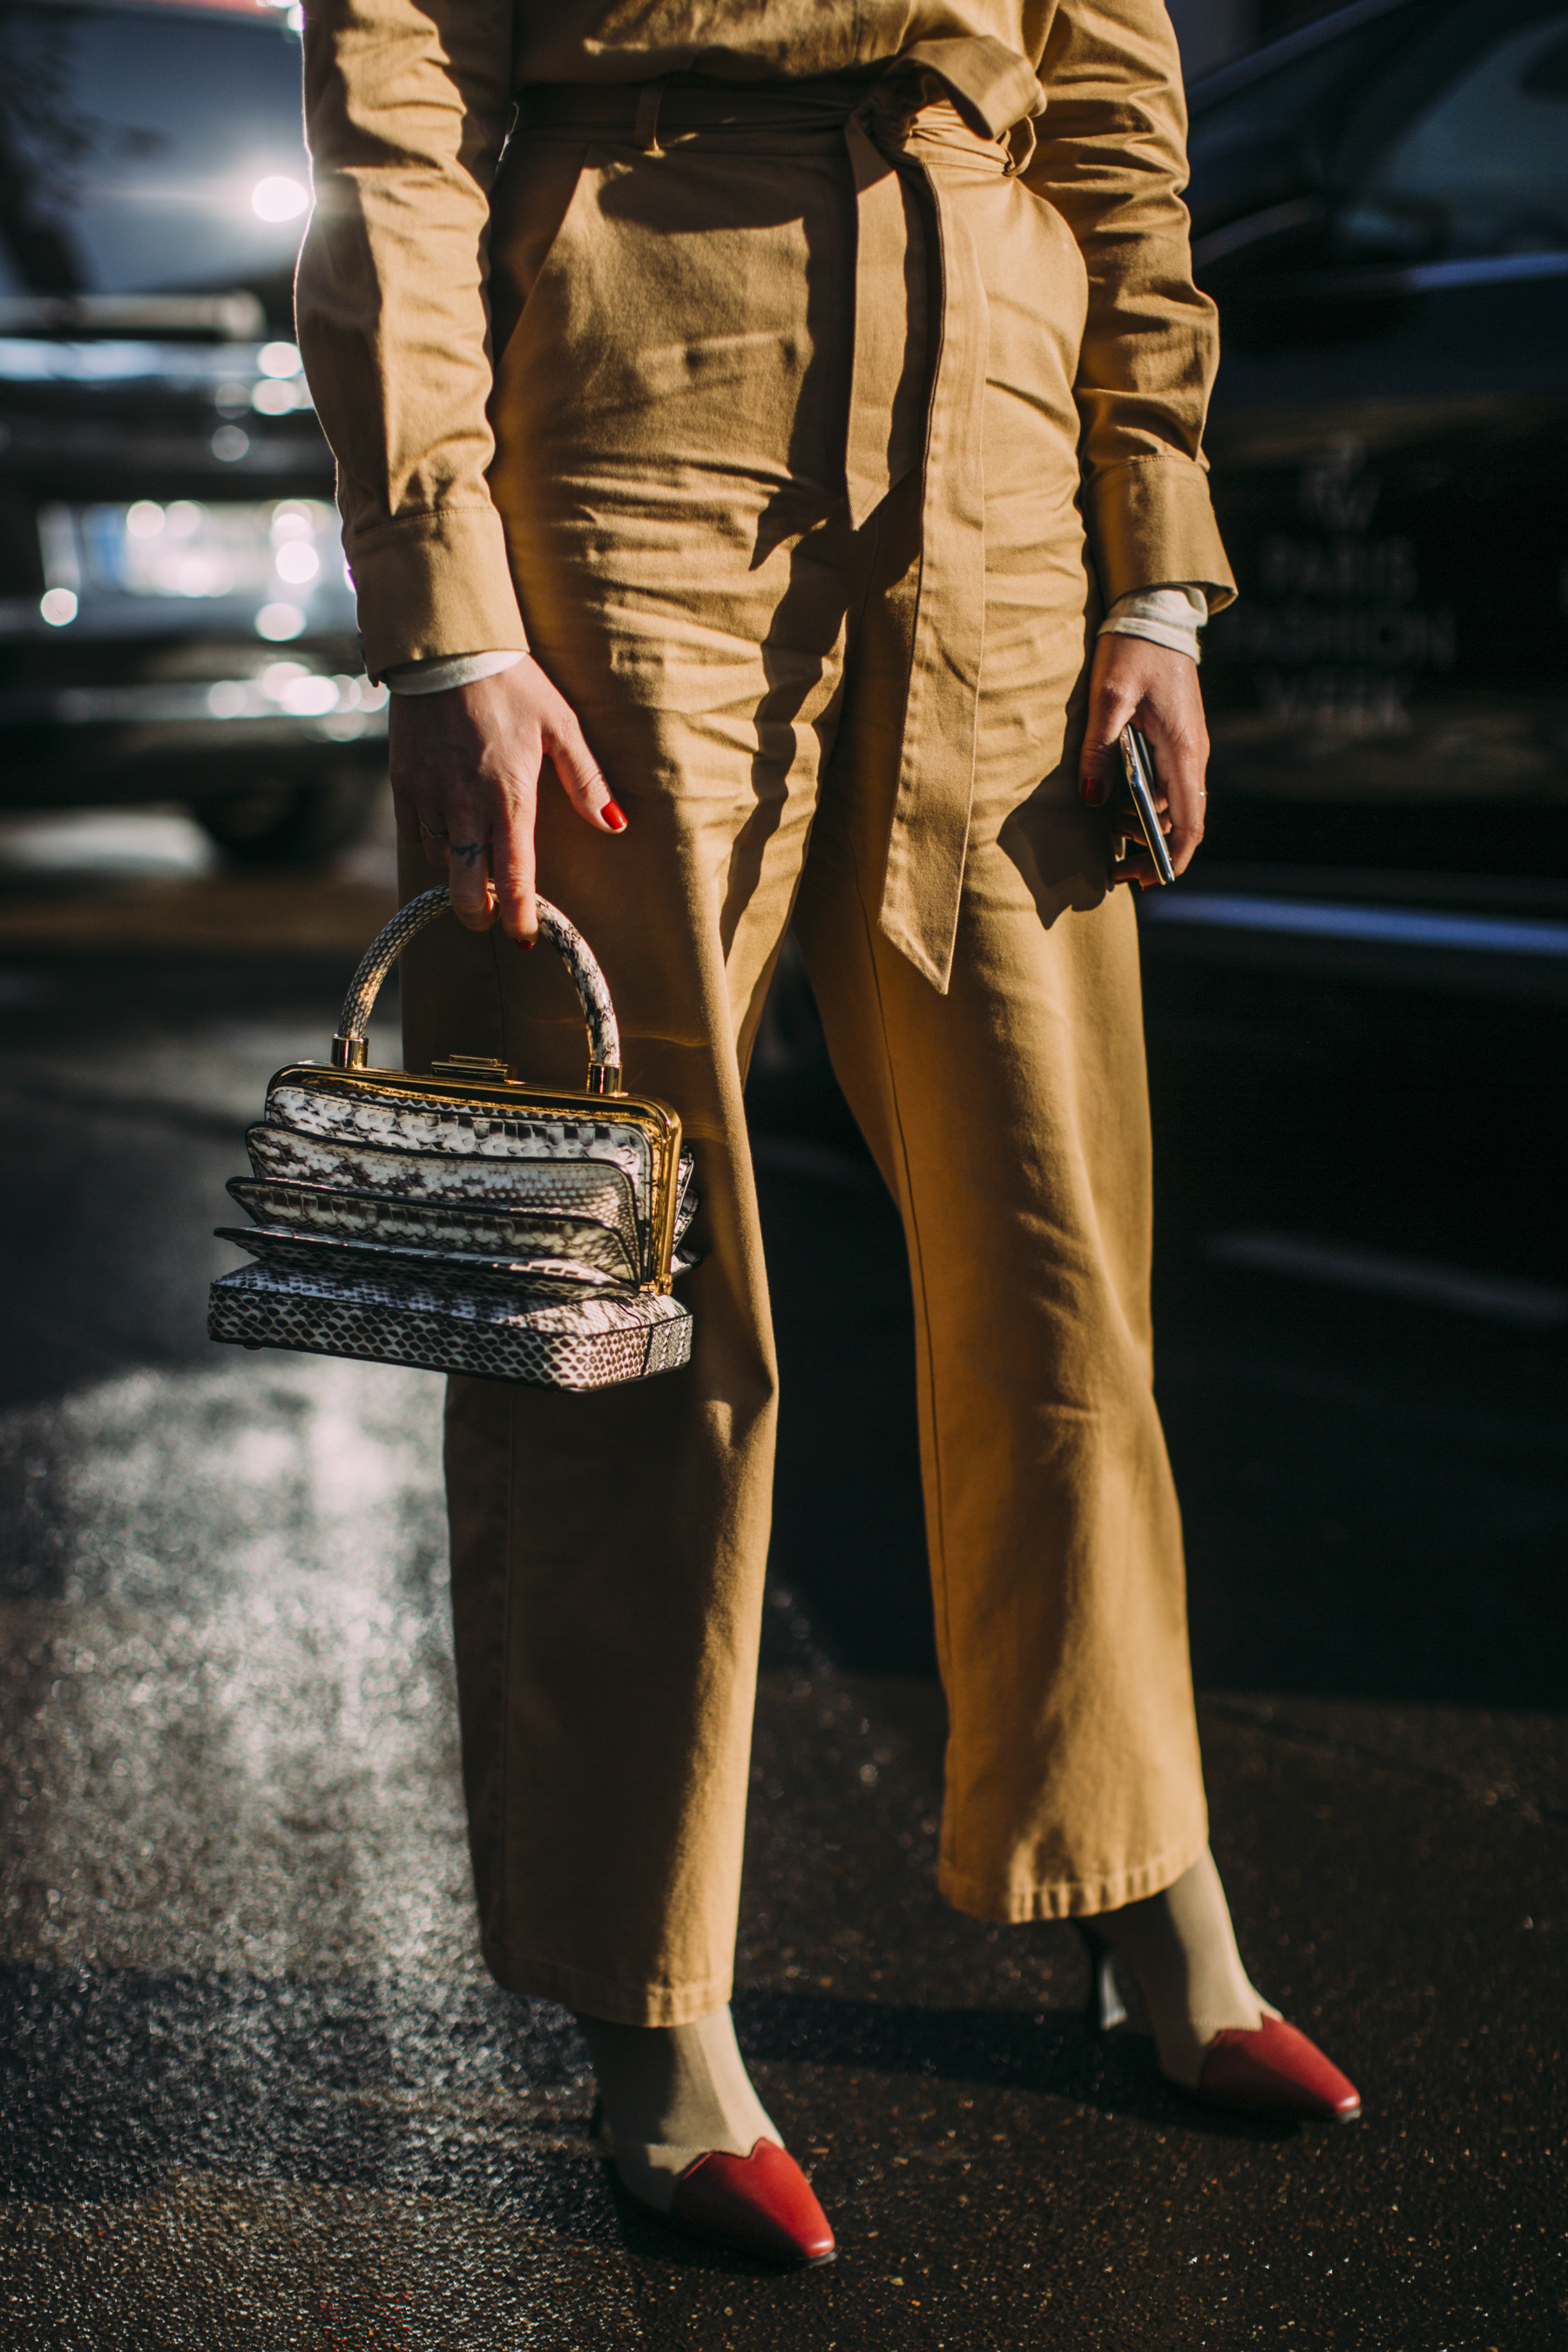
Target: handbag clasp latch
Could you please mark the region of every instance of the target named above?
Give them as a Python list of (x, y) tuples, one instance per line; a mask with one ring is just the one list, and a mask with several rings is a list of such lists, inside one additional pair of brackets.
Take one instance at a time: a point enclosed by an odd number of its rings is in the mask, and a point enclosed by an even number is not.
[(452, 1055), (431, 1064), (431, 1073), (434, 1076), (458, 1079), (480, 1079), (493, 1082), (516, 1083), (516, 1066), (495, 1057), (462, 1055)]

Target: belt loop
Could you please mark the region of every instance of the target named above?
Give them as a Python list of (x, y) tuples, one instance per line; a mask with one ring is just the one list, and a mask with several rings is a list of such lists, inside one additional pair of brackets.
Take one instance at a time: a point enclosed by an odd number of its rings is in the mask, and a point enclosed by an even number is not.
[(639, 86), (634, 131), (635, 143), (646, 153), (659, 155), (665, 152), (658, 141), (658, 118), (663, 95), (669, 77), (666, 77)]
[(1037, 135), (1034, 118), (1025, 117), (1003, 134), (1001, 142), (1007, 152), (1006, 177), (1020, 177), (1027, 170), (1037, 152)]

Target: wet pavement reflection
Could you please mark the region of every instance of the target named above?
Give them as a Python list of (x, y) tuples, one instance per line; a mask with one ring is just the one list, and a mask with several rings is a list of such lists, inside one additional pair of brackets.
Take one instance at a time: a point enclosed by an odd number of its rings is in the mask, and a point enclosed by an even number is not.
[(931, 1670), (910, 1415), (908, 1297), (891, 1215), (791, 1003), (771, 1020), (751, 1095), (786, 1379), (779, 1515), (755, 1753), (737, 2022), (761, 2085), (840, 2231), (835, 2266), (784, 2280), (673, 2239), (626, 2205), (587, 2137), (592, 2081), (568, 2019), (497, 1990), (477, 1955), (458, 1779), (434, 1376), (209, 1347), (202, 1318), (238, 1134), (279, 1062), (321, 1052), (345, 973), (385, 903), (385, 842), (329, 877), (229, 877), (165, 814), (100, 828), (0, 827), (0, 1256), (9, 1332), (0, 1396), (0, 2341), (23, 2352), (540, 2347), (554, 2352), (727, 2352), (727, 2347), (1307, 2347), (1521, 2352), (1568, 2343), (1563, 2231), (1565, 1460), (1563, 1328), (1302, 1274), (1213, 1243), (1259, 1231), (1553, 1293), (1568, 1282), (1537, 1081), (1556, 1005), (1212, 962), (1150, 942), (1151, 1044), (1162, 1165), (1161, 1383), (1187, 1503), (1215, 1842), (1254, 1974), (1361, 2082), (1368, 2113), (1352, 2132), (1312, 2132), (1208, 2113), (1160, 2084), (1140, 2023), (1101, 2045), (1079, 2023), (1085, 1970), (1064, 1929), (992, 1929), (945, 1910), (931, 1887), (943, 1721)]

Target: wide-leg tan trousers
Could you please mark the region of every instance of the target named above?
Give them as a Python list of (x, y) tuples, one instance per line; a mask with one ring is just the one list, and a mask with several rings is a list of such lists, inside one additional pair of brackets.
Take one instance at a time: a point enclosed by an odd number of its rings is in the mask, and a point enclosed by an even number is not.
[[(1094, 597), (1080, 516), (1073, 380), (1085, 299), (1082, 266), (1060, 218), (986, 156), (931, 150), (951, 216), (966, 223), (984, 292), (984, 649), (970, 833), (950, 988), (942, 994), (878, 928), (923, 546), (919, 467), (853, 531), (843, 495), (855, 217), (843, 141), (750, 131), (644, 151), (626, 138), (540, 137), (503, 178), (495, 205), (497, 498), (535, 655), (571, 699), (630, 825), (615, 840), (584, 827), (546, 774), (538, 832), (542, 884), (598, 951), (621, 1015), (627, 1085), (676, 1104), (697, 1154), (703, 1263), (684, 1286), (697, 1320), (694, 1361), (677, 1374), (587, 1397), (454, 1380), (448, 1405), (447, 1470), (464, 1765), (485, 1954), (503, 1984), (631, 2024), (684, 2021), (729, 1995), (773, 1465), (775, 1365), (742, 1092), (748, 1054), (786, 925), (796, 923), (840, 1082), (903, 1216), (917, 1319), (921, 1457), (940, 1655), (951, 1718), (940, 1884), (957, 1906), (999, 1922), (1090, 1913), (1160, 1890), (1200, 1853), (1207, 1834), (1190, 1683), (1179, 1517), (1150, 1381), (1150, 1156), (1133, 905), (1107, 886), (1108, 824), (1080, 804), (1074, 765)], [(500, 1054), (541, 1083), (582, 1084), (583, 1025), (555, 959), (446, 924), (410, 950), (404, 988), (409, 1066), (454, 1051)], [(931, 357), (910, 326), (910, 399), (922, 399)], [(411, 856), (406, 892), (431, 880)]]

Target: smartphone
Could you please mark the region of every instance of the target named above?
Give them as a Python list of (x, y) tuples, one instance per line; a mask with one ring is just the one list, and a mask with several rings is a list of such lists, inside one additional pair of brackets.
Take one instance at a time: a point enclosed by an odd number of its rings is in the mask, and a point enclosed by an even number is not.
[(1145, 736), (1130, 725), (1122, 730), (1120, 740), (1128, 793), (1137, 815), (1145, 845), (1162, 884), (1171, 884), (1176, 878), (1153, 796), (1158, 782), (1152, 755)]

